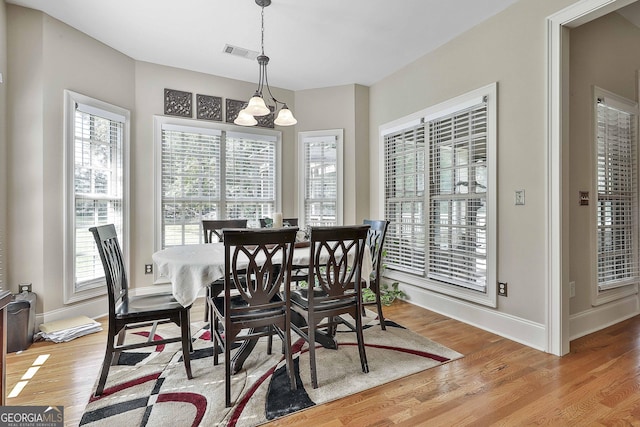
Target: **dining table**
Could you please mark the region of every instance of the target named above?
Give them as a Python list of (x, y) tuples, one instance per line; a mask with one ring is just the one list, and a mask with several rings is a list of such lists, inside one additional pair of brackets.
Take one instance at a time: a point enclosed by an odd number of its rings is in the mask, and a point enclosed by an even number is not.
[[(217, 242), (213, 243), (171, 246), (153, 253), (152, 258), (157, 267), (157, 271), (161, 277), (165, 277), (170, 281), (174, 298), (182, 305), (187, 307), (193, 304), (199, 296), (202, 290), (215, 283), (222, 283), (225, 273), (225, 252), (224, 243)], [(294, 269), (302, 269), (310, 264), (310, 245), (307, 241), (295, 243), (292, 265)], [(241, 347), (234, 356), (232, 364), (232, 372), (236, 373), (241, 369), (244, 361), (255, 345), (255, 341), (245, 341)], [(367, 286), (373, 267), (369, 248), (366, 245), (363, 257), (361, 276)], [(337, 344), (333, 336), (323, 333), (316, 333), (318, 343), (328, 348), (337, 348)], [(216, 286), (212, 294), (216, 295), (223, 291), (223, 286)], [(296, 318), (292, 316), (292, 322), (305, 322), (300, 318)], [(239, 260), (238, 265), (241, 269), (243, 260)]]

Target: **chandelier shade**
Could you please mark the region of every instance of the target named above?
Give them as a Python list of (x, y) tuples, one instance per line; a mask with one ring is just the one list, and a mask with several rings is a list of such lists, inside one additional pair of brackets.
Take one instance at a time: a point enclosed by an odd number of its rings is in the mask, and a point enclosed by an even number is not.
[(266, 116), (272, 112), (271, 108), (267, 105), (263, 96), (263, 90), (264, 88), (274, 106), (276, 111), (279, 105), (282, 106), (278, 113), (274, 123), (279, 126), (288, 126), (295, 125), (297, 121), (285, 103), (277, 100), (272, 93), (268, 82), (267, 71), (267, 66), (270, 58), (264, 54), (264, 8), (271, 4), (271, 0), (255, 0), (256, 4), (261, 7), (261, 54), (257, 58), (259, 65), (259, 73), (258, 86), (254, 95), (240, 112), (234, 122), (235, 124), (245, 126), (253, 126), (257, 124), (255, 117)]

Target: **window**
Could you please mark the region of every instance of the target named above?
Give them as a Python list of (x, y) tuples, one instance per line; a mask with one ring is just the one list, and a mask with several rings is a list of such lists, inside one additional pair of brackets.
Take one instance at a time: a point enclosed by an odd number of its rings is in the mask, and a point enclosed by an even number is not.
[(299, 210), (301, 214), (301, 224), (317, 226), (328, 226), (342, 224), (342, 151), (343, 129), (335, 130), (304, 132), (299, 133), (299, 142), (300, 170), (304, 177), (303, 185), (300, 185), (299, 199), (300, 203)]
[(428, 243), (428, 278), (482, 291), (486, 288), (486, 238), (487, 224), (486, 220), (487, 158), (487, 100), (483, 99), (476, 104), (428, 122), (430, 163), (429, 184), (430, 205)]
[(595, 87), (596, 133), (596, 150), (597, 154), (596, 171), (597, 203), (596, 211), (597, 221), (597, 283), (599, 292), (637, 283), (639, 278), (638, 265), (638, 226), (637, 222), (638, 210), (637, 161), (637, 104)]
[(127, 201), (127, 145), (129, 129), (129, 111), (70, 91), (65, 91), (65, 161), (66, 185), (67, 189), (66, 214), (67, 229), (65, 235), (66, 254), (71, 254), (65, 262), (65, 302), (72, 302), (105, 293), (102, 264), (92, 235), (89, 231), (89, 227), (113, 223), (116, 227), (120, 243), (126, 254), (127, 242), (127, 217), (126, 213)]
[(279, 207), (279, 184), (280, 132), (256, 129), (255, 133), (235, 131), (235, 127), (229, 125), (197, 123), (184, 119), (156, 117), (156, 129), (158, 153), (156, 169), (158, 173), (159, 192), (157, 196), (159, 219), (158, 241), (162, 248), (177, 245), (202, 243), (203, 239), (201, 219), (222, 219), (247, 218), (249, 226), (259, 227), (259, 218), (269, 217)]
[(496, 112), (496, 85), (493, 84), (384, 126), (381, 130), (384, 158), (383, 197), (385, 218), (390, 221), (385, 243), (387, 275), (391, 278), (495, 307), (495, 264), (495, 217), (496, 141), (495, 134)]

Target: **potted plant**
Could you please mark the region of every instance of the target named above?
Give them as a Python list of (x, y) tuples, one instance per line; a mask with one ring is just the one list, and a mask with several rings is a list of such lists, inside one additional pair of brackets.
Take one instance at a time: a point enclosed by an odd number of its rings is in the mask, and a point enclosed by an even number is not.
[[(406, 296), (403, 291), (398, 289), (399, 283), (394, 281), (391, 285), (383, 283), (380, 289), (380, 295), (381, 303), (386, 306), (391, 305), (396, 298)], [(376, 297), (375, 292), (368, 288), (364, 288), (362, 291), (362, 298), (364, 303), (372, 303), (376, 301)]]

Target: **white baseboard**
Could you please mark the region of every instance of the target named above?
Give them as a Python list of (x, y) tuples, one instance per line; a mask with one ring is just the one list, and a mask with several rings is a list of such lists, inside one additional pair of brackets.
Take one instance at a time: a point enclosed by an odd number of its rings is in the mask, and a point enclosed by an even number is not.
[(579, 338), (640, 314), (639, 300), (637, 295), (633, 295), (599, 306), (597, 306), (585, 311), (571, 315), (569, 321), (570, 340)]
[(453, 298), (411, 285), (401, 283), (400, 287), (408, 297), (408, 302), (479, 328), (542, 351), (547, 351), (547, 340), (545, 326), (541, 324), (500, 312), (491, 308), (474, 304), (461, 300)]
[(108, 315), (108, 303), (106, 295), (105, 296), (66, 306), (62, 308), (44, 313), (36, 314), (36, 330), (38, 330), (40, 324), (47, 322), (55, 321), (83, 315), (93, 319), (94, 319)]

